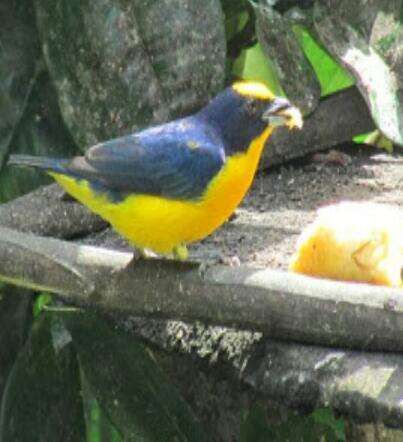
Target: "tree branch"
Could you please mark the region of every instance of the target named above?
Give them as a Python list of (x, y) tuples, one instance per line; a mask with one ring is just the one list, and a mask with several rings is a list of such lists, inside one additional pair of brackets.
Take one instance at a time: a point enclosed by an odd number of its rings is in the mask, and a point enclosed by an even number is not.
[(42, 289), (58, 294), (67, 301), (125, 315), (131, 315), (178, 319), (188, 321), (200, 320), (208, 323), (262, 331), (274, 338), (334, 346), (399, 351), (403, 351), (403, 294), (402, 290), (358, 284), (350, 284), (310, 278), (289, 273), (243, 266), (235, 268), (218, 265), (205, 268), (196, 263), (179, 263), (174, 261), (153, 259), (131, 262), (132, 254), (74, 244), (54, 239), (42, 238), (0, 227), (0, 279), (25, 287)]

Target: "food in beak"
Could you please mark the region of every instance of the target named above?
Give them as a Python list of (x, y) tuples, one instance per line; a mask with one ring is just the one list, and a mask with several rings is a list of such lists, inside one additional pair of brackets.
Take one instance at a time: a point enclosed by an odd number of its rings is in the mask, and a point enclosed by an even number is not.
[(298, 108), (292, 106), (288, 108), (283, 110), (282, 110), (277, 113), (277, 115), (282, 117), (286, 119), (285, 120), (284, 124), (290, 129), (296, 128), (301, 129), (303, 125), (303, 121), (301, 113)]
[(274, 126), (281, 126), (286, 125), (290, 129), (296, 128), (301, 129), (303, 125), (303, 121), (302, 116), (298, 108), (294, 107), (287, 99), (282, 97), (277, 97), (273, 102), (264, 114), (263, 117), (265, 121)]

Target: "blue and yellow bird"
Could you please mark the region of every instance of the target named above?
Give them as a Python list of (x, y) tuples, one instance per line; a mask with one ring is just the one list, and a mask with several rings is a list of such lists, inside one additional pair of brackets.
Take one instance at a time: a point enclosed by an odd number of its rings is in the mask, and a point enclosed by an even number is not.
[(284, 98), (276, 97), (261, 83), (239, 82), (224, 90), (202, 109), (193, 115), (92, 146), (85, 155), (69, 159), (58, 159), (20, 155), (11, 155), (9, 163), (43, 169), (57, 181), (69, 194), (106, 220), (134, 246), (143, 251), (149, 249), (160, 254), (171, 254), (182, 260), (187, 258), (186, 245), (204, 238), (225, 222), (241, 201), (252, 183), (264, 145), (276, 126), (301, 127), (302, 121), (299, 111)]

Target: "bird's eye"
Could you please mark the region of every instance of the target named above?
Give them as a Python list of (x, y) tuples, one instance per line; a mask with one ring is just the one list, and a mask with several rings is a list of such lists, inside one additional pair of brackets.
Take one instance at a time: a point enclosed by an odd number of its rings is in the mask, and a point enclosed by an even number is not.
[(249, 115), (254, 115), (257, 113), (258, 109), (258, 105), (256, 102), (256, 101), (249, 100), (246, 104), (246, 109)]

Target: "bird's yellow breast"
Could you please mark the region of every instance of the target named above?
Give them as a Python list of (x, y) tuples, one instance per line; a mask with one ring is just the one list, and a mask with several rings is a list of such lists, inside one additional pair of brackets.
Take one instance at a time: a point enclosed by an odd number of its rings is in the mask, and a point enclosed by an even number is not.
[(148, 248), (163, 254), (172, 252), (175, 247), (202, 239), (211, 233), (225, 222), (241, 201), (252, 183), (265, 142), (272, 132), (272, 127), (267, 127), (263, 133), (253, 141), (246, 152), (229, 157), (220, 172), (212, 179), (202, 197), (197, 200), (176, 200), (141, 194), (131, 194), (121, 201), (117, 202), (111, 201), (106, 194), (94, 193), (87, 181), (79, 180), (60, 174), (50, 173), (65, 190), (93, 211), (108, 221), (113, 227), (118, 232), (134, 245), (141, 248)]

